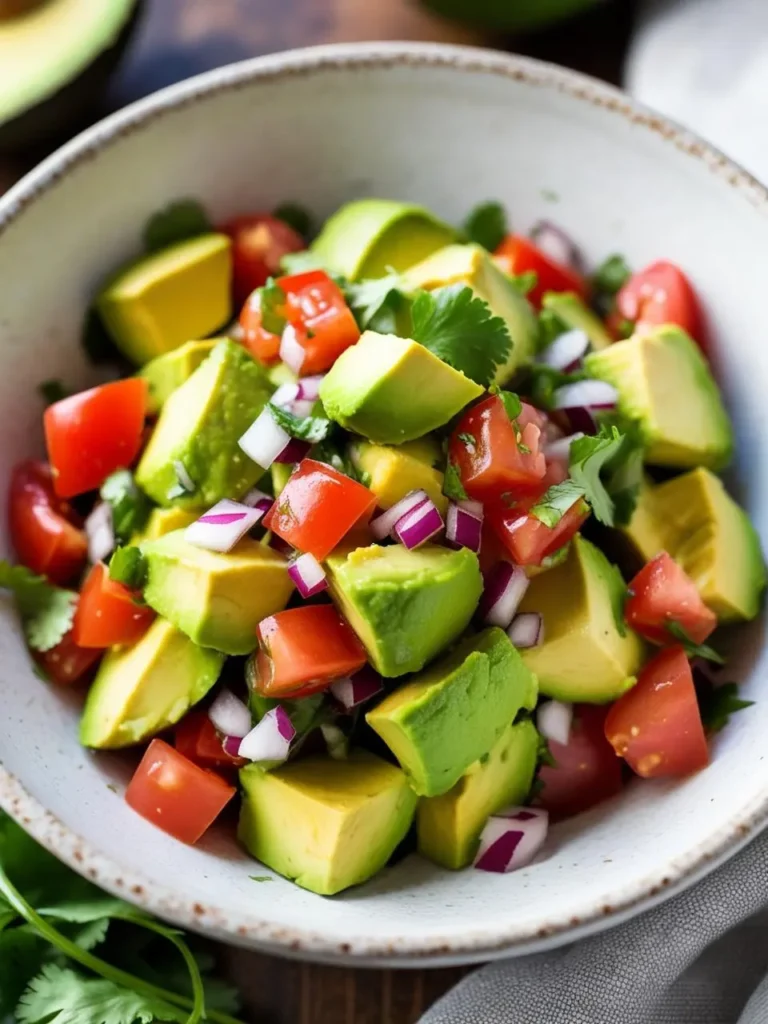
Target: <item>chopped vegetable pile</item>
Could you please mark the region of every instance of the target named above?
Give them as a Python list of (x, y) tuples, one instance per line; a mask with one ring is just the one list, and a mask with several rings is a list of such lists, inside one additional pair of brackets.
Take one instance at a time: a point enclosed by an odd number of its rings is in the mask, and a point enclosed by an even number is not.
[[(138, 749), (138, 764), (124, 797), (136, 812), (184, 843), (195, 843), (234, 801), (239, 801), (238, 840), (267, 868), (326, 896), (365, 881), (403, 850), (413, 850), (447, 868), (505, 872), (527, 866), (545, 847), (548, 825), (617, 795), (628, 778), (682, 777), (709, 764), (708, 736), (745, 706), (721, 656), (720, 627), (757, 616), (766, 574), (756, 531), (717, 476), (732, 457), (733, 431), (709, 362), (709, 338), (696, 292), (681, 269), (663, 260), (636, 272), (616, 253), (593, 269), (562, 227), (541, 221), (526, 235), (511, 233), (501, 204), (484, 202), (456, 229), (419, 206), (388, 200), (356, 200), (333, 214), (310, 243), (312, 218), (294, 203), (215, 226), (196, 200), (183, 199), (153, 216), (145, 229), (145, 253), (109, 277), (87, 317), (88, 353), (123, 366), (122, 379), (75, 394), (66, 380), (42, 383), (47, 459), (19, 463), (9, 486), (9, 525), (19, 565), (0, 564), (0, 586), (14, 593), (38, 673), (53, 685), (84, 688), (80, 742), (93, 750)], [(53, 985), (95, 986), (52, 962), (21, 1000), (34, 1006)], [(20, 1019), (46, 1018), (44, 1001)]]

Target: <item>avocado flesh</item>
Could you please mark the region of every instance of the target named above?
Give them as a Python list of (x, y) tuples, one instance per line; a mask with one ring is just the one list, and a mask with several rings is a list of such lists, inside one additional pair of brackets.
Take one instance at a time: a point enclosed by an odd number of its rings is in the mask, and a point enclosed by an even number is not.
[(371, 662), (379, 673), (387, 677), (395, 677), (419, 670), (460, 636), (471, 620), (483, 588), (477, 555), (465, 548), (454, 551), (437, 545), (426, 544), (410, 551), (401, 545), (361, 547), (350, 551), (338, 550), (327, 559), (328, 581), (332, 596), (365, 647)]
[(423, 346), (412, 340), (365, 330), (357, 343), (345, 351), (337, 360), (320, 385), (320, 397), (327, 415), (345, 428), (379, 444), (397, 444), (416, 439), (445, 424), (466, 405), (483, 393), (483, 388), (439, 359)]
[(378, 506), (383, 509), (389, 509), (413, 490), (423, 490), (445, 517), (449, 501), (442, 493), (444, 474), (425, 461), (408, 451), (408, 444), (396, 447), (383, 446), (360, 442), (352, 445), (352, 459), (358, 471), (364, 474), (366, 485), (376, 496)]
[(564, 331), (576, 329), (581, 330), (587, 335), (593, 350), (600, 351), (612, 345), (614, 341), (598, 317), (583, 301), (575, 292), (548, 292), (543, 297), (542, 306), (556, 315), (564, 326)]
[(512, 343), (512, 347), (505, 363), (496, 368), (493, 383), (504, 386), (518, 369), (531, 363), (536, 353), (538, 337), (538, 324), (531, 305), (504, 273), (495, 265), (489, 253), (477, 244), (464, 245), (454, 244), (438, 251), (408, 271), (404, 276), (404, 289), (422, 288), (429, 291), (456, 284), (468, 286), (481, 299), (487, 303), (492, 312), (506, 323)]
[[(247, 492), (263, 474), (263, 470), (248, 458), (238, 445), (238, 441), (262, 410), (272, 391), (260, 367), (240, 346), (229, 340), (218, 342), (212, 352), (182, 385), (171, 394), (161, 411), (157, 424), (136, 471), (136, 482), (156, 503), (164, 507), (176, 506), (187, 509), (200, 509), (208, 507), (225, 497), (237, 499)], [(192, 492), (182, 492), (176, 466), (180, 462), (196, 487)]]
[(191, 339), (205, 338), (231, 320), (231, 301), (230, 292), (232, 272), (231, 240), (225, 234), (211, 233), (183, 241), (135, 261), (111, 279), (96, 299), (96, 307), (106, 328), (118, 348), (130, 361), (139, 366), (176, 348)]
[(87, 696), (80, 727), (80, 741), (84, 746), (97, 749), (121, 748), (142, 742), (178, 722), (188, 710), (202, 699), (218, 680), (225, 655), (197, 646), (165, 619), (157, 618), (143, 637), (130, 647), (114, 648), (106, 653)]
[(733, 433), (729, 418), (708, 365), (696, 343), (679, 327), (668, 325), (614, 344), (605, 350), (588, 355), (583, 363), (588, 376), (604, 380), (616, 387), (619, 393), (618, 410), (621, 416), (638, 425), (645, 448), (645, 461), (651, 464), (687, 468), (702, 465), (716, 470), (724, 467), (730, 459), (733, 447)]
[(344, 762), (324, 757), (312, 757), (296, 761), (268, 773), (253, 765), (240, 772), (243, 802), (238, 834), (241, 843), (258, 860), (300, 886), (321, 895), (332, 895), (367, 880), (383, 868), (409, 829), (417, 801), (400, 769), (364, 751), (352, 751)]
[(131, 543), (137, 545), (145, 541), (155, 540), (174, 531), (184, 529), (198, 518), (197, 512), (178, 508), (172, 508), (166, 509), (154, 508), (150, 514), (149, 518), (143, 530), (132, 537)]
[[(600, 550), (578, 534), (573, 540), (567, 559), (561, 564), (533, 578), (520, 607), (520, 611), (540, 613), (543, 618), (544, 639), (541, 645), (521, 651), (523, 662), (537, 675), (541, 694), (566, 702), (606, 703), (614, 700), (636, 683), (635, 675), (643, 663), (645, 648), (640, 638), (623, 624), (623, 603), (626, 587), (621, 575)], [(625, 635), (620, 635), (619, 622)]]
[(539, 742), (538, 732), (529, 718), (518, 723), (508, 725), (486, 756), (472, 764), (464, 776), (444, 795), (420, 799), (417, 812), (418, 850), (423, 856), (446, 868), (457, 870), (471, 864), (478, 849), (480, 835), (488, 817), (506, 807), (522, 804), (530, 793), (537, 765)]
[(228, 554), (209, 551), (185, 542), (183, 530), (179, 530), (152, 541), (142, 543), (141, 549), (147, 561), (147, 580), (144, 590), (144, 600), (197, 644), (232, 655), (246, 655), (257, 647), (256, 629), (261, 619), (285, 609), (294, 588), (287, 571), (287, 563), (281, 555), (255, 540), (244, 538)]
[(202, 341), (190, 341), (167, 353), (152, 360), (143, 367), (138, 376), (147, 380), (148, 386), (147, 411), (149, 415), (156, 415), (173, 392), (184, 383), (211, 352), (220, 339), (216, 338)]

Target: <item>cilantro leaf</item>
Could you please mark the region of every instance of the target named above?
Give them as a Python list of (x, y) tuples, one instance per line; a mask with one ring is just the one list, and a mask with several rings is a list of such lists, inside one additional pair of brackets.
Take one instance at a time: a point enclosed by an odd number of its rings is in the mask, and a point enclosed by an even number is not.
[(711, 662), (721, 665), (725, 663), (723, 657), (711, 647), (705, 644), (696, 644), (690, 637), (682, 625), (678, 621), (669, 620), (666, 627), (669, 634), (683, 646), (687, 655), (691, 658), (698, 657)]
[(526, 296), (535, 288), (538, 283), (538, 274), (534, 271), (528, 271), (520, 275), (508, 274), (507, 277), (516, 289)]
[(585, 374), (581, 372), (569, 374), (543, 364), (535, 364), (529, 368), (525, 387), (522, 389), (536, 407), (547, 410), (554, 409), (554, 392), (562, 386), (585, 379)]
[(538, 739), (537, 762), (539, 767), (543, 765), (555, 768), (557, 767), (557, 762), (553, 755), (549, 746), (549, 741), (543, 735), (539, 734)]
[(70, 393), (60, 380), (56, 379), (52, 379), (42, 382), (38, 387), (38, 391), (41, 396), (47, 405), (51, 405), (68, 397)]
[(468, 495), (463, 485), (458, 469), (450, 459), (447, 463), (444, 476), (443, 493), (450, 499), (454, 501), (462, 501), (468, 499)]
[(602, 468), (620, 452), (624, 442), (624, 437), (615, 426), (603, 430), (596, 436), (586, 436), (573, 441), (570, 448), (569, 465), (570, 475), (573, 481), (582, 487), (584, 495), (597, 519), (608, 526), (614, 525), (614, 503), (600, 476)]
[(541, 351), (546, 348), (558, 337), (568, 329), (567, 327), (557, 314), (552, 310), (544, 307), (540, 312), (538, 318), (538, 327), (539, 333), (537, 345), (538, 350)]
[(0, 561), (0, 589), (6, 589), (13, 592), (19, 612), (23, 620), (28, 643), (33, 650), (44, 652), (50, 650), (60, 642), (72, 626), (77, 598), (75, 593), (50, 584), (44, 577), (36, 575), (24, 566), (13, 566), (6, 561)]
[(493, 384), (488, 390), (493, 394), (497, 396), (501, 399), (508, 417), (510, 421), (514, 422), (522, 411), (522, 401), (516, 393), (503, 390)]
[(552, 485), (532, 508), (529, 512), (550, 528), (557, 526), (565, 513), (579, 500), (584, 497), (584, 488), (572, 480), (566, 480), (558, 484)]
[(713, 733), (718, 732), (728, 724), (731, 715), (753, 705), (753, 701), (745, 700), (740, 698), (737, 684), (732, 682), (716, 687), (712, 686), (707, 689), (706, 693), (700, 695), (700, 709), (702, 721), (706, 731)]
[(145, 557), (137, 546), (128, 546), (126, 547), (118, 547), (113, 554), (109, 563), (109, 574), (110, 578), (133, 590), (141, 590), (146, 583), (148, 565)]
[(592, 281), (594, 288), (598, 291), (610, 296), (616, 295), (631, 276), (631, 270), (622, 254), (612, 254), (606, 258), (593, 274)]
[(287, 321), (282, 311), (285, 306), (287, 299), (286, 294), (273, 278), (269, 278), (267, 282), (259, 291), (259, 299), (262, 325), (265, 330), (273, 334), (281, 335), (286, 325)]
[(496, 249), (509, 232), (505, 210), (498, 201), (487, 201), (476, 206), (470, 213), (463, 226), (464, 231), (469, 241), (477, 243), (492, 252)]
[(273, 210), (273, 216), (282, 221), (303, 237), (308, 238), (313, 232), (314, 222), (312, 216), (306, 208), (298, 204), (290, 202), (286, 202), (281, 204)]
[(477, 442), (475, 436), (467, 432), (462, 432), (457, 435), (458, 439), (468, 448), (474, 448)]
[(196, 200), (188, 198), (175, 201), (153, 215), (146, 224), (143, 237), (146, 250), (151, 253), (159, 251), (176, 243), (194, 238), (212, 231), (212, 226), (202, 205)]
[(105, 480), (100, 489), (100, 497), (110, 505), (112, 514), (112, 523), (116, 539), (121, 542), (128, 541), (133, 534), (144, 527), (151, 511), (151, 502), (138, 487), (130, 470), (125, 469), (116, 471)]
[(327, 437), (333, 426), (332, 421), (324, 417), (310, 416), (302, 418), (295, 415), (288, 410), (270, 403), (267, 406), (274, 421), (292, 437), (312, 443), (323, 441)]
[(281, 269), (285, 274), (292, 275), (318, 269), (328, 271), (321, 257), (311, 249), (307, 249), (296, 252), (287, 253), (282, 257), (280, 263)]
[(614, 526), (626, 526), (631, 520), (636, 506), (643, 477), (643, 464), (644, 446), (639, 430), (634, 426), (623, 435), (622, 446), (606, 465), (606, 488), (614, 504)]
[(411, 306), (412, 325), (411, 336), (439, 358), (483, 387), (487, 387), (493, 379), (497, 366), (504, 364), (511, 350), (512, 344), (506, 324), (501, 318), (494, 316), (488, 305), (467, 286), (456, 284), (430, 292), (418, 290)]
[(350, 478), (367, 486), (367, 474), (362, 473), (358, 468), (346, 447), (343, 443), (338, 443), (334, 437), (329, 436), (312, 447), (310, 457), (314, 460), (329, 465)]
[(18, 928), (0, 933), (0, 1020), (10, 1023), (13, 1019), (15, 1009), (19, 999), (30, 981), (40, 969), (46, 951), (44, 943), (35, 933)]
[(349, 283), (344, 288), (345, 296), (361, 331), (369, 329), (385, 334), (390, 333), (397, 333), (399, 320), (403, 315), (407, 305), (407, 300), (402, 289), (402, 277), (397, 274), (388, 274), (382, 278)]

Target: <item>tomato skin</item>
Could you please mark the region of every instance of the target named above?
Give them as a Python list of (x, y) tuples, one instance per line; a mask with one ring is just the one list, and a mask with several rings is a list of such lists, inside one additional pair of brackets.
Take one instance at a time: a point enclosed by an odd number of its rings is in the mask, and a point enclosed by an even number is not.
[(255, 687), (261, 695), (271, 697), (304, 697), (324, 690), (335, 680), (358, 671), (367, 662), (367, 655), (359, 639), (333, 605), (309, 605), (277, 613), (263, 620), (258, 627), (259, 649), (256, 656)]
[(44, 574), (56, 584), (66, 584), (79, 574), (86, 562), (88, 549), (87, 538), (70, 506), (55, 495), (50, 467), (45, 463), (27, 459), (15, 467), (12, 473), (9, 491), (8, 516), (11, 543), (21, 563), (36, 573)]
[[(449, 457), (457, 467), (464, 488), (473, 499), (485, 500), (491, 497), (500, 498), (504, 492), (518, 493), (536, 487), (544, 476), (546, 469), (545, 457), (539, 450), (541, 432), (536, 411), (524, 403), (517, 427), (511, 422), (500, 397), (491, 395), (468, 410), (462, 417), (452, 435), (449, 447)], [(520, 452), (520, 443), (530, 448), (530, 453)], [(469, 437), (475, 438), (473, 445), (466, 442)]]
[(206, 711), (197, 709), (190, 712), (175, 727), (174, 738), (175, 746), (179, 753), (201, 767), (208, 769), (220, 769), (241, 767), (249, 762), (244, 759), (228, 754), (222, 746), (222, 739), (210, 719)]
[(679, 645), (660, 651), (640, 672), (637, 683), (610, 708), (605, 724), (605, 734), (618, 756), (623, 757), (635, 773), (645, 778), (684, 776), (705, 767), (709, 762), (709, 753), (694, 686), (691, 668), (683, 648)]
[(239, 319), (239, 323), (243, 333), (243, 346), (259, 361), (268, 365), (278, 362), (281, 337), (264, 329), (262, 325), (261, 306), (261, 294), (259, 290), (255, 290), (249, 295), (242, 308)]
[(66, 398), (49, 406), (44, 415), (44, 427), (55, 492), (59, 497), (71, 497), (98, 488), (112, 472), (130, 466), (139, 452), (142, 442), (147, 399), (147, 381), (134, 377), (100, 386)]
[(107, 567), (102, 563), (97, 563), (91, 570), (84, 583), (78, 602), (73, 625), (73, 639), (81, 647), (102, 649), (116, 645), (132, 644), (142, 637), (155, 618), (155, 612), (147, 606), (137, 603), (137, 594), (118, 582), (110, 579)]
[(548, 810), (555, 820), (561, 820), (583, 812), (618, 793), (623, 788), (622, 765), (603, 734), (608, 708), (590, 705), (574, 705), (574, 716), (569, 743), (565, 746), (555, 741), (549, 741), (550, 751), (557, 766), (542, 765), (537, 776), (544, 786), (534, 802)]
[(376, 504), (376, 496), (367, 488), (327, 465), (305, 458), (292, 474), (283, 490), (264, 519), (264, 525), (295, 548), (311, 554), (320, 561), (324, 560), (350, 530), (358, 523), (369, 519)]
[(126, 790), (125, 799), (129, 806), (148, 821), (180, 841), (191, 845), (197, 842), (218, 816), (237, 791), (217, 775), (194, 764), (163, 740), (153, 739)]
[(56, 646), (47, 652), (34, 653), (34, 658), (51, 680), (59, 686), (73, 686), (85, 681), (91, 668), (98, 662), (104, 652), (99, 649), (78, 647), (71, 629)]
[(244, 303), (253, 290), (264, 285), (269, 277), (279, 274), (282, 257), (290, 253), (306, 249), (305, 239), (284, 222), (267, 213), (254, 213), (233, 218), (218, 229), (231, 237), (233, 245), (233, 298), (238, 307)]
[(620, 318), (630, 321), (641, 331), (670, 323), (679, 325), (705, 349), (704, 318), (699, 300), (690, 282), (681, 269), (671, 262), (662, 260), (651, 264), (643, 270), (634, 274), (618, 293), (616, 303)]
[(538, 278), (536, 286), (528, 293), (528, 299), (539, 310), (544, 296), (549, 291), (559, 292), (574, 291), (582, 298), (588, 299), (590, 290), (587, 280), (571, 268), (552, 260), (531, 241), (523, 236), (509, 235), (501, 243), (493, 254), (511, 275), (519, 275), (534, 271)]
[(630, 627), (652, 642), (664, 645), (674, 641), (668, 625), (677, 623), (694, 643), (703, 644), (717, 626), (717, 617), (703, 602), (694, 583), (677, 562), (667, 552), (662, 552), (644, 566), (628, 585), (629, 596), (625, 604), (625, 618)]

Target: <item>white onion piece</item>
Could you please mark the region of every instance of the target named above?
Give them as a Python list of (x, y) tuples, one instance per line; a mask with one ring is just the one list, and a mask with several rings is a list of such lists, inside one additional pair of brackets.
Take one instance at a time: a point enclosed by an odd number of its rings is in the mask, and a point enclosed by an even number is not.
[(479, 849), (474, 861), (474, 867), (480, 870), (499, 873), (506, 873), (526, 866), (533, 860), (546, 839), (548, 828), (548, 812), (540, 808), (528, 807), (513, 807), (499, 812), (489, 818), (481, 834)]
[(185, 466), (181, 460), (175, 460), (173, 463), (174, 470), (179, 484), (185, 492), (192, 493), (196, 490), (196, 486)]
[(114, 550), (116, 543), (114, 531), (111, 505), (107, 502), (100, 502), (94, 508), (85, 521), (84, 528), (87, 536), (89, 560), (95, 564), (105, 560)]
[(340, 727), (332, 723), (326, 723), (321, 726), (321, 732), (325, 741), (328, 753), (331, 758), (337, 760), (347, 760), (349, 752), (349, 739)]
[(258, 508), (253, 508), (238, 502), (222, 499), (185, 530), (185, 540), (189, 543), (208, 550), (222, 553), (229, 552), (237, 543), (264, 516), (264, 511)]
[(601, 380), (588, 379), (559, 387), (554, 393), (554, 404), (556, 409), (568, 409), (584, 407), (589, 408), (612, 408), (617, 405), (619, 398), (619, 393), (613, 385)]
[(219, 692), (209, 709), (208, 717), (218, 732), (227, 737), (245, 737), (252, 728), (251, 714), (247, 706), (226, 688)]
[(583, 432), (578, 431), (570, 435), (562, 437), (547, 444), (543, 449), (545, 457), (549, 461), (563, 461), (567, 463), (569, 459), (571, 443), (585, 436)]
[(490, 575), (481, 601), (480, 610), (485, 624), (506, 629), (510, 626), (518, 607), (528, 588), (530, 582), (522, 567), (503, 561), (495, 566)]
[(375, 540), (382, 540), (391, 534), (398, 521), (419, 505), (428, 500), (427, 494), (422, 490), (416, 490), (411, 492), (389, 509), (383, 512), (370, 522), (371, 532)]
[(288, 567), (288, 573), (303, 598), (308, 598), (326, 590), (328, 585), (325, 571), (315, 557), (309, 553), (304, 553), (296, 558)]
[(521, 649), (531, 648), (540, 645), (543, 641), (544, 632), (542, 616), (538, 613), (519, 613), (513, 620), (507, 631), (508, 637), (515, 646)]
[(279, 357), (295, 374), (299, 374), (306, 358), (306, 350), (300, 342), (295, 327), (289, 323), (283, 330), (279, 351)]
[(276, 422), (266, 407), (238, 441), (239, 446), (254, 462), (265, 470), (269, 468), (288, 446), (292, 440), (289, 434), (280, 426)]
[(291, 403), (291, 412), (296, 416), (302, 419), (311, 416), (315, 405), (314, 401), (297, 399)]
[(285, 709), (279, 705), (266, 713), (256, 726), (242, 739), (237, 755), (252, 762), (270, 762), (277, 763), (285, 761), (289, 755), (291, 743), (295, 737), (296, 731)]
[(280, 385), (271, 397), (270, 402), (274, 405), (283, 408), (289, 407), (299, 395), (299, 387), (298, 383), (287, 382)]
[(583, 330), (574, 329), (561, 334), (548, 346), (544, 349), (539, 358), (541, 363), (558, 370), (565, 371), (578, 365), (589, 348), (589, 338)]
[(573, 717), (573, 704), (550, 700), (540, 705), (537, 711), (537, 727), (541, 735), (564, 746), (568, 746)]
[(324, 374), (302, 377), (298, 382), (298, 392), (297, 397), (302, 400), (313, 402), (318, 401), (320, 385), (324, 378)]

